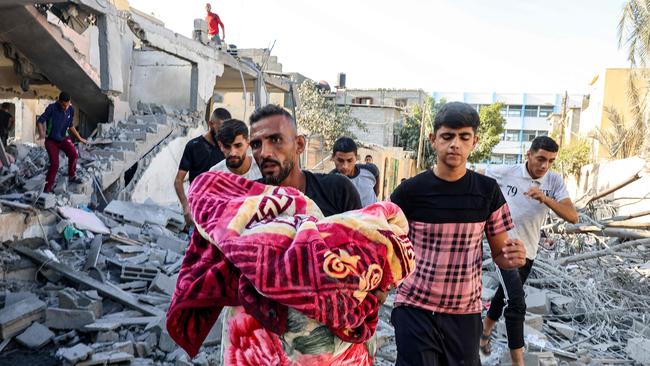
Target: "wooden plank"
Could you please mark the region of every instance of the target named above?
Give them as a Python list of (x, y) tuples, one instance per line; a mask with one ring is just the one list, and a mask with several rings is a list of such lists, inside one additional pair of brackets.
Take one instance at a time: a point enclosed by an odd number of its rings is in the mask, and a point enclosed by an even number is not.
[(96, 290), (102, 295), (148, 315), (157, 316), (163, 315), (164, 311), (152, 306), (141, 303), (131, 294), (111, 285), (102, 283), (92, 278), (86, 274), (72, 269), (64, 264), (50, 261), (51, 259), (40, 253), (24, 247), (16, 246), (13, 250), (28, 258), (43, 265), (44, 268), (48, 268), (58, 272), (66, 278), (71, 281), (85, 285)]

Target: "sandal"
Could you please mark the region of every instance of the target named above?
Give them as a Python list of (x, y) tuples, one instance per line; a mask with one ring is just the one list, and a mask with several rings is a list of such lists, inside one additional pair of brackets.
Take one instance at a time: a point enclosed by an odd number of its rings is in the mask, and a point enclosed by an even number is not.
[(480, 339), (481, 342), (486, 341), (485, 345), (480, 346), (480, 351), (485, 355), (490, 355), (492, 350), (491, 347), (491, 335), (492, 334), (488, 335), (481, 334)]

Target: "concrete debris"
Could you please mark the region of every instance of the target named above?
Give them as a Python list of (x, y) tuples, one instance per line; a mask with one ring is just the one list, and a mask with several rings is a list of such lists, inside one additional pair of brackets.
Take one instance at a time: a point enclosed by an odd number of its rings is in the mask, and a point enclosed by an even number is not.
[(81, 343), (69, 348), (60, 348), (57, 352), (57, 357), (66, 361), (70, 364), (75, 365), (79, 362), (85, 360), (93, 353), (93, 349), (85, 344)]
[(27, 298), (9, 306), (5, 306), (0, 312), (0, 335), (3, 340), (18, 334), (22, 331), (27, 328), (35, 321), (41, 321), (44, 317), (46, 308), (46, 304), (40, 300), (31, 298)]
[(42, 347), (48, 343), (54, 338), (55, 334), (48, 328), (39, 323), (35, 322), (28, 328), (23, 333), (16, 337), (17, 341), (24, 346), (31, 349), (37, 349)]
[(72, 329), (79, 330), (84, 329), (85, 325), (93, 323), (95, 320), (95, 315), (92, 311), (86, 310), (77, 310), (58, 308), (48, 308), (46, 312), (46, 324), (49, 328), (61, 330), (68, 330)]
[(643, 365), (647, 365), (650, 364), (650, 339), (642, 338), (633, 338), (628, 340), (627, 345), (625, 349), (630, 358), (639, 363)]

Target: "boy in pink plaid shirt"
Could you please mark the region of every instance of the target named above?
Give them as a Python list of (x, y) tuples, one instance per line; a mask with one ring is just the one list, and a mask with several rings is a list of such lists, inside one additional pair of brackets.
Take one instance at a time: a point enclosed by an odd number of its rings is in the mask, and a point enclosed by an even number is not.
[(409, 235), (416, 253), (416, 271), (399, 286), (391, 321), (395, 328), (397, 349), (397, 366), (436, 365), (480, 365), (479, 342), (481, 333), (482, 249), (483, 233), (487, 236), (494, 261), (501, 268), (518, 268), (525, 264), (525, 249), (521, 240), (508, 238), (507, 231), (514, 227), (507, 204), (495, 180), (466, 169), (467, 158), (478, 142), (476, 132), (480, 122), (478, 114), (474, 108), (464, 103), (455, 102), (444, 105), (435, 117), (434, 130), (429, 139), (437, 154), (437, 163), (434, 167), (402, 183), (391, 195), (391, 201), (401, 207), (409, 221), (410, 229)]

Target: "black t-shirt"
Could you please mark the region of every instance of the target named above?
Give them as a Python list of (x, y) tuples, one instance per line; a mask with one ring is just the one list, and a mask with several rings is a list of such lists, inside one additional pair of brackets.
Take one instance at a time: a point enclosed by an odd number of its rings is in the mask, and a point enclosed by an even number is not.
[(350, 180), (341, 175), (337, 175), (314, 173), (307, 171), (303, 171), (306, 178), (306, 182), (305, 195), (314, 201), (321, 210), (324, 216), (329, 216), (342, 213), (348, 211), (362, 208), (360, 197), (358, 192)]
[(13, 118), (11, 114), (5, 111), (1, 110), (0, 111), (0, 135), (4, 135), (8, 134), (9, 130), (9, 125), (12, 118)]
[(449, 182), (438, 178), (430, 169), (401, 183), (391, 195), (390, 200), (399, 206), (405, 214), (408, 220), (434, 224), (439, 223), (474, 223), (488, 220), (491, 214), (506, 203), (497, 183), (494, 179), (469, 170), (462, 178), (454, 182)]
[(185, 147), (178, 169), (189, 172), (189, 179), (190, 183), (199, 175), (209, 170), (213, 166), (222, 161), (225, 157), (219, 148), (209, 143), (202, 135), (189, 141)]
[[(356, 168), (354, 176), (348, 178), (352, 179), (356, 177), (360, 174), (360, 170), (363, 169), (368, 170), (377, 180), (379, 177), (380, 173), (378, 168), (375, 164), (369, 163), (365, 164), (356, 164)], [(339, 172), (335, 169), (334, 169), (330, 171), (330, 174), (335, 174)]]

